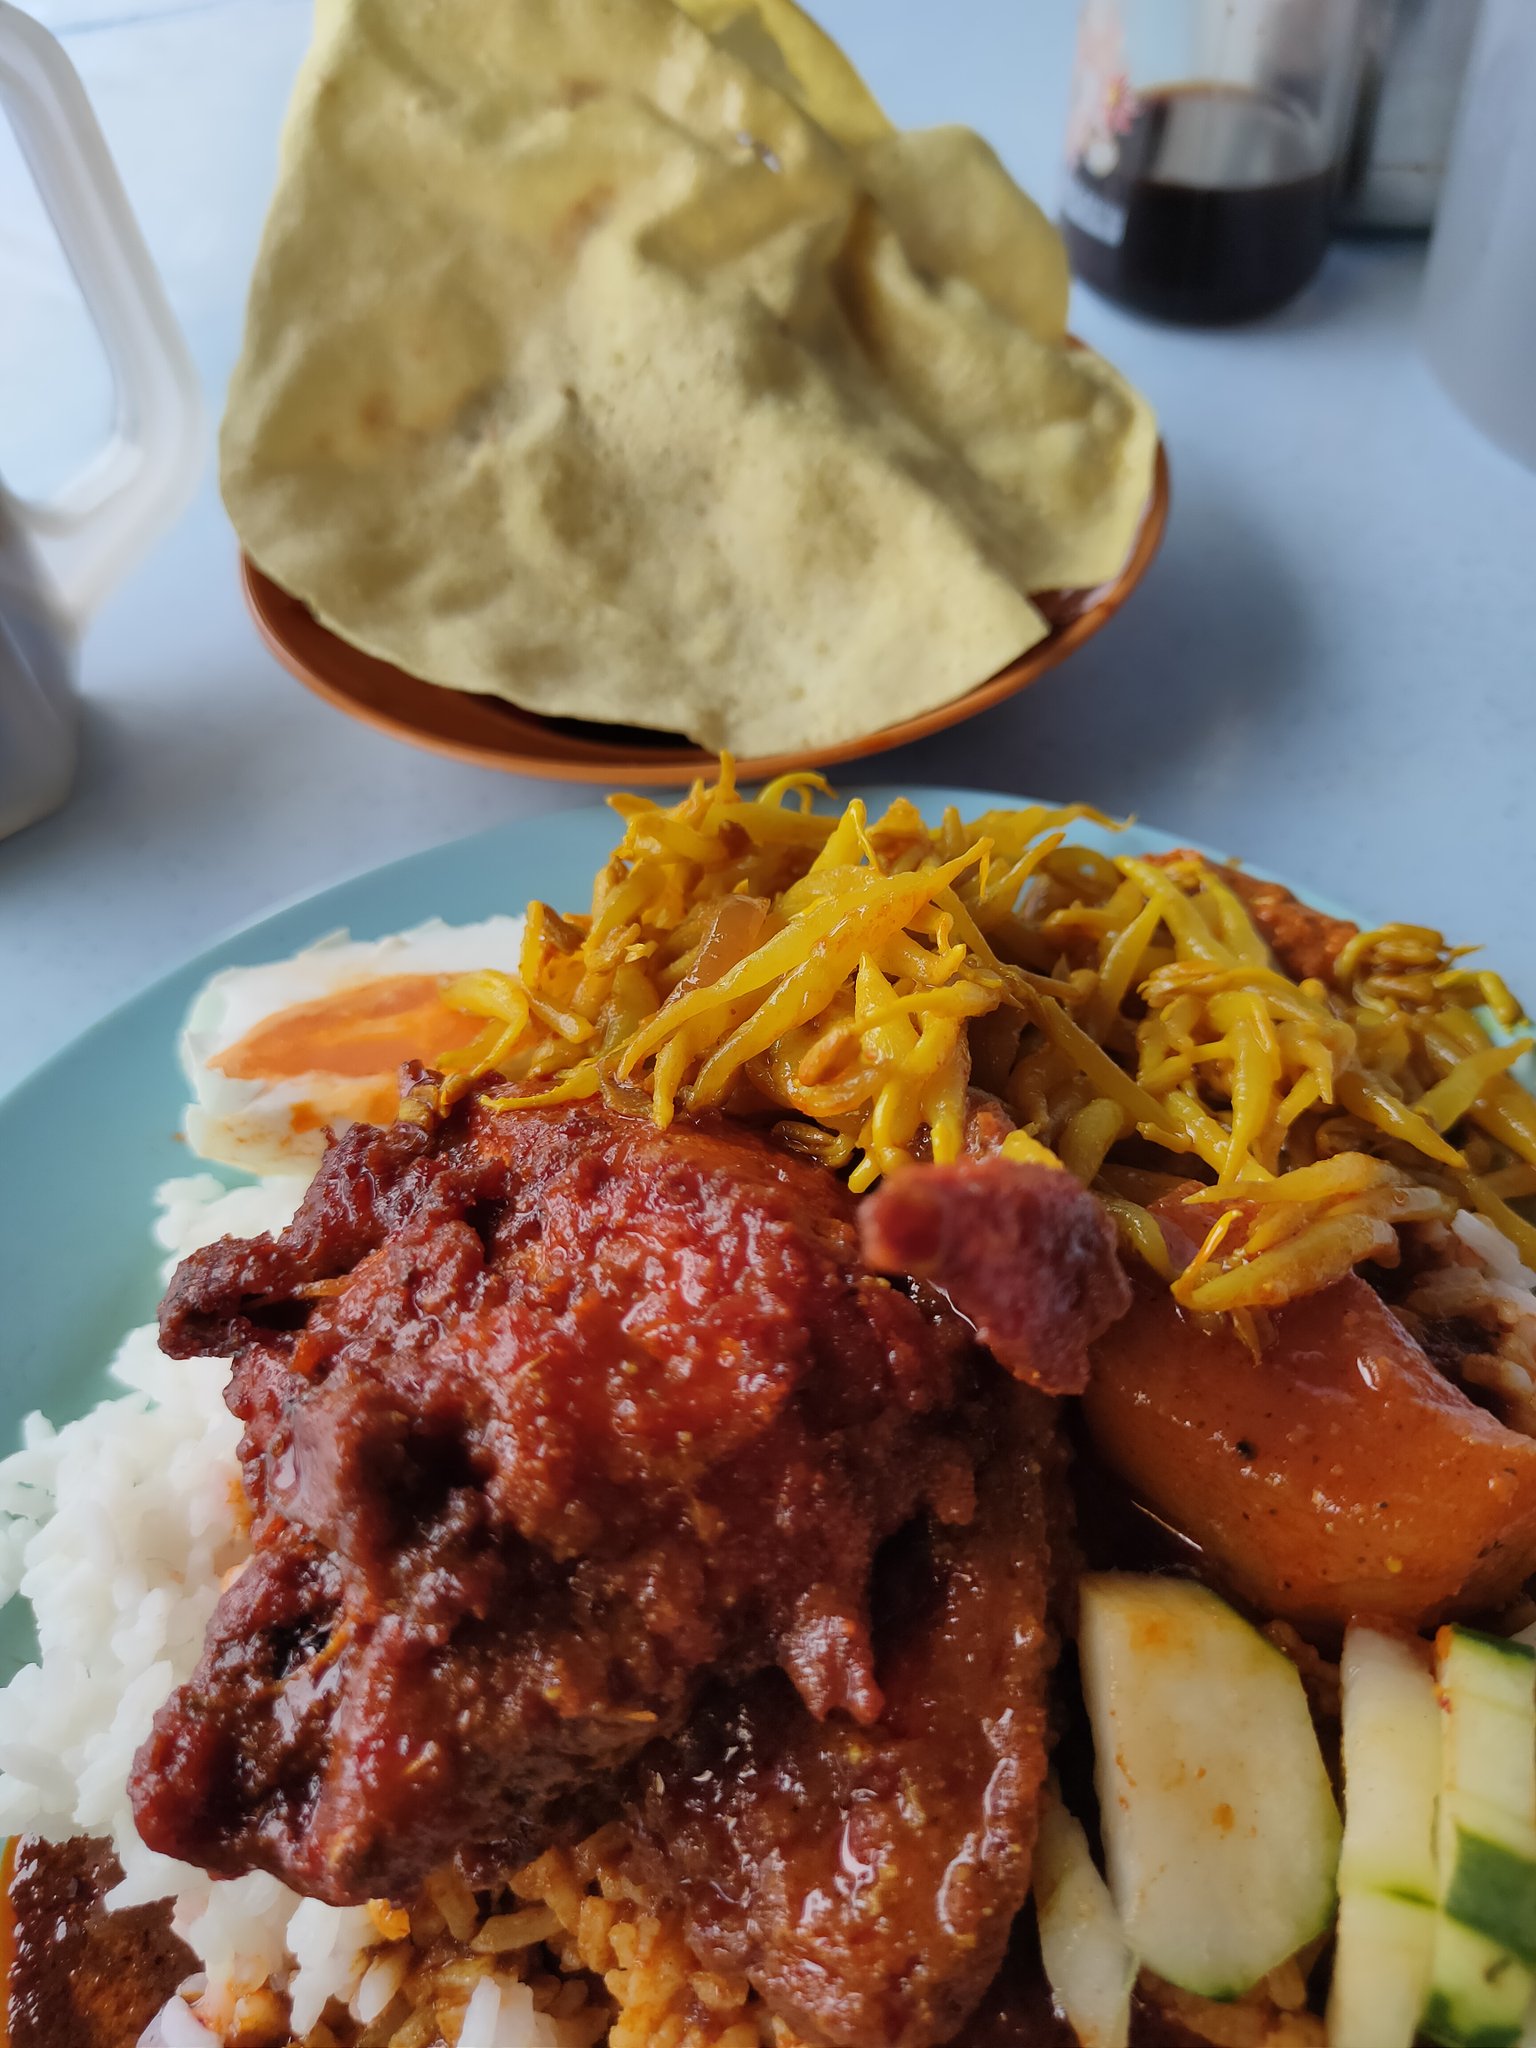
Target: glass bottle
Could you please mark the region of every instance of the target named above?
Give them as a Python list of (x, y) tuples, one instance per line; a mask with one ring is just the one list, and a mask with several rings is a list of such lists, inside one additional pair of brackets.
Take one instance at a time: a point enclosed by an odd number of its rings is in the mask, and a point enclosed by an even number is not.
[(1081, 9), (1060, 212), (1073, 272), (1096, 290), (1132, 309), (1177, 322), (1212, 324), (1252, 318), (1284, 304), (1314, 276), (1326, 246), (1355, 99), (1361, 47), (1360, 0), (1085, 0)]

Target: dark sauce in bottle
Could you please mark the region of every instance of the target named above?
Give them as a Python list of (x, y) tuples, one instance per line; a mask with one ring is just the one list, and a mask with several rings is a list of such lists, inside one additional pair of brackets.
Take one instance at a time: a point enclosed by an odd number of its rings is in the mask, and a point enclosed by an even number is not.
[(1332, 164), (1319, 169), (1317, 140), (1307, 117), (1284, 102), (1238, 87), (1192, 83), (1156, 91), (1141, 98), (1109, 172), (1097, 176), (1084, 161), (1071, 166), (1061, 206), (1063, 231), (1073, 272), (1089, 285), (1128, 307), (1173, 322), (1213, 324), (1246, 320), (1281, 306), (1310, 280), (1321, 260), (1329, 235), (1335, 180)]

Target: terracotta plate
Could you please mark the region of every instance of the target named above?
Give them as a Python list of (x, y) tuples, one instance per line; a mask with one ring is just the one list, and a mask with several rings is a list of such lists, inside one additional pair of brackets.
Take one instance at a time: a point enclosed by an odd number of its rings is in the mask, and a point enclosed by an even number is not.
[[(685, 782), (712, 762), (713, 756), (678, 735), (540, 716), (493, 697), (432, 685), (354, 647), (321, 625), (301, 601), (280, 588), (242, 555), (243, 592), (264, 642), (293, 675), (324, 700), (380, 730), (454, 758), (530, 776), (587, 783), (674, 784)], [(1071, 654), (1111, 618), (1142, 579), (1160, 543), (1166, 522), (1169, 494), (1167, 462), (1160, 444), (1151, 496), (1129, 557), (1116, 580), (1093, 590), (1041, 594), (1035, 600), (1052, 624), (1050, 633), (1025, 654), (964, 695), (910, 719), (825, 749), (777, 754), (738, 762), (742, 776), (755, 778), (867, 756), (955, 724), (1013, 695)]]

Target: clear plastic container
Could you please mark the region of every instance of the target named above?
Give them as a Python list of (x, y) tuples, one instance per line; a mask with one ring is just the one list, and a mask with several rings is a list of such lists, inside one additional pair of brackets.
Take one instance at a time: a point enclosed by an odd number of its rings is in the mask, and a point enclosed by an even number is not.
[(1426, 272), (1421, 335), (1425, 355), (1446, 391), (1485, 434), (1526, 465), (1536, 469), (1536, 0), (1486, 0), (1458, 119)]
[(1362, 45), (1359, 0), (1083, 0), (1060, 211), (1074, 273), (1109, 298), (1155, 317), (1196, 324), (1238, 321), (1271, 311), (1295, 295), (1314, 275), (1326, 247), (1355, 101)]

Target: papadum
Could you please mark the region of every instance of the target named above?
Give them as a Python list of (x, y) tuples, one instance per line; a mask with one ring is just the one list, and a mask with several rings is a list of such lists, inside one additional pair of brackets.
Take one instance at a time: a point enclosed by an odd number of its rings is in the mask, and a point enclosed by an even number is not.
[(896, 132), (837, 49), (786, 0), (429, 0), (320, 0), (315, 39), (295, 92), (220, 444), (225, 501), (248, 555), (346, 640), (434, 683), (501, 696), (536, 712), (672, 730), (746, 756), (835, 745), (956, 697), (1044, 636), (1031, 592), (1107, 581), (1122, 567), (1151, 486), (1156, 434), (1149, 408), (1104, 361), (1065, 343), (1066, 268), (1057, 235), (980, 140), (964, 131)]

